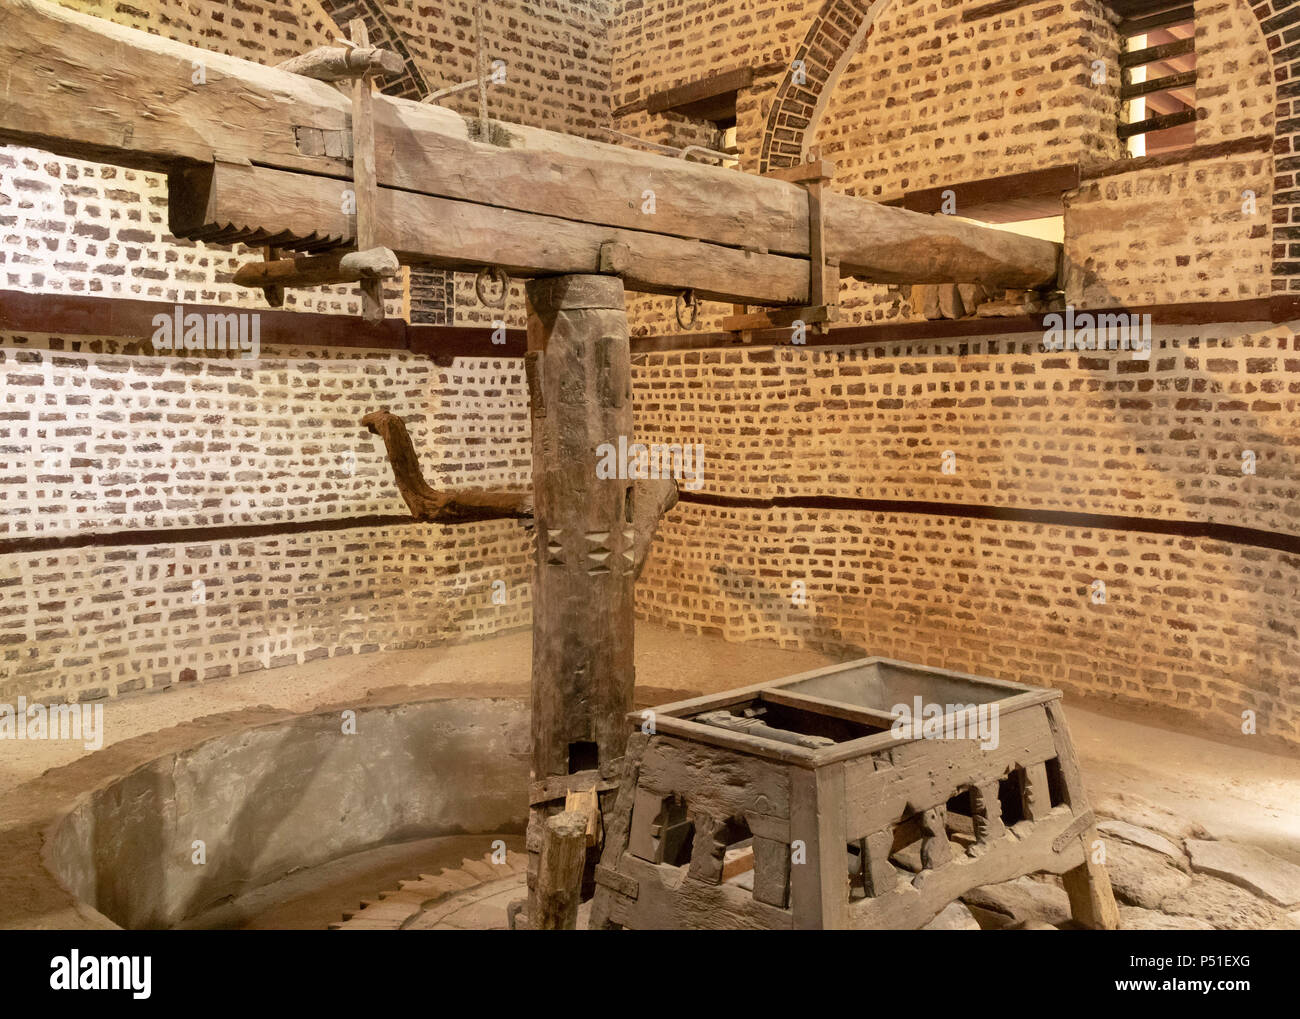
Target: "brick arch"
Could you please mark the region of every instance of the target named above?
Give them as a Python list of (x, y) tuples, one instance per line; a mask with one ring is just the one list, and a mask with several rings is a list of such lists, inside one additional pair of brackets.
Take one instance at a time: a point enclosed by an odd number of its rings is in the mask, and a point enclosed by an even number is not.
[[(792, 65), (779, 87), (765, 123), (759, 165), (760, 173), (802, 162), (806, 144), (825, 109), (835, 84), (868, 34), (877, 16), (891, 0), (825, 0), (792, 60)], [(804, 81), (795, 81), (801, 62)]]
[(1297, 27), (1300, 23), (1300, 0), (1265, 0), (1251, 5), (1273, 63), (1276, 95), (1273, 154), (1275, 178), (1272, 198), (1273, 240), (1272, 289), (1277, 294), (1300, 293), (1300, 191), (1296, 188), (1300, 175), (1300, 108), (1300, 46), (1296, 45)]

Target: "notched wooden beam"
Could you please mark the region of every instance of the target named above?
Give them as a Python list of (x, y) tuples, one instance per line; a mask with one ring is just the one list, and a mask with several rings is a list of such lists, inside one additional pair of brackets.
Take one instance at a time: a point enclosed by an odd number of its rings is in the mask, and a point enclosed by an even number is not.
[(361, 420), (369, 431), (383, 438), (399, 491), (415, 519), (440, 523), (458, 523), (491, 519), (516, 518), (532, 518), (532, 493), (471, 489), (436, 490), (423, 479), (413, 444), (401, 418), (384, 409), (367, 415)]

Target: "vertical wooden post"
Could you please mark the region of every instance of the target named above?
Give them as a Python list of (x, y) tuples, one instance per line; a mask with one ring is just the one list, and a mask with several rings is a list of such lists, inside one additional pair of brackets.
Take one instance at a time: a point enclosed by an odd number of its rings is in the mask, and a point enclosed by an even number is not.
[(630, 728), (624, 717), (632, 709), (635, 533), (633, 523), (633, 481), (605, 475), (632, 438), (629, 341), (622, 280), (614, 276), (572, 275), (531, 281), (528, 285), (528, 373), (531, 395), (534, 507), (537, 548), (533, 589), (532, 732), (534, 781), (598, 769), (623, 756)]
[[(356, 246), (358, 251), (366, 251), (377, 246), (376, 210), (377, 190), (372, 86), (369, 74), (354, 79), (351, 87), (353, 155), (353, 186), (356, 214)], [(384, 317), (383, 282), (380, 278), (359, 282), (364, 318), (368, 321), (382, 321)], [(368, 33), (363, 19), (354, 19), (349, 22), (350, 41), (357, 47), (369, 46)]]
[[(1063, 886), (1069, 898), (1073, 919), (1084, 926), (1096, 929), (1115, 930), (1119, 925), (1119, 914), (1106, 868), (1094, 859), (1094, 848), (1099, 838), (1095, 826), (1089, 825), (1080, 836), (1084, 858), (1082, 865), (1062, 874)], [(1060, 700), (1056, 698), (1047, 702), (1044, 707), (1058, 753), (1058, 760), (1065, 801), (1077, 815), (1085, 809), (1086, 801), (1082, 781), (1082, 775)]]
[(549, 818), (544, 828), (539, 870), (535, 912), (529, 919), (532, 930), (575, 930), (586, 851), (586, 835), (589, 819), (586, 813), (573, 811), (559, 813)]

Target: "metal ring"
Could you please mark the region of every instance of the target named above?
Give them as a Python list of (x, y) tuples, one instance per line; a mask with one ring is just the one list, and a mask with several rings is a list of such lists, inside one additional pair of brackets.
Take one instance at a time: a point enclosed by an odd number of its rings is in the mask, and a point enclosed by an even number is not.
[[(694, 290), (686, 290), (677, 296), (676, 300), (675, 309), (678, 325), (684, 329), (692, 328), (698, 321), (699, 303)], [(689, 319), (685, 318), (683, 313), (684, 309), (689, 309)]]
[[(501, 309), (505, 307), (509, 293), (510, 277), (505, 270), (495, 266), (485, 266), (479, 272), (475, 281), (475, 292), (480, 303), (489, 308)], [(486, 284), (491, 277), (499, 280), (501, 287), (501, 294), (498, 300), (490, 300), (486, 294)]]

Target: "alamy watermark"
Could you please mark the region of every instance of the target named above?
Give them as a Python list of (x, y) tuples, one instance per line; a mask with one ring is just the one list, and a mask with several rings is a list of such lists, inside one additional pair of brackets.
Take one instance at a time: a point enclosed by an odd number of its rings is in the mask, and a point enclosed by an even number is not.
[(1151, 315), (1121, 312), (1076, 312), (1072, 305), (1066, 305), (1064, 314), (1053, 312), (1044, 317), (1044, 334), (1042, 344), (1044, 351), (1076, 351), (1121, 350), (1133, 351), (1136, 360), (1149, 359), (1151, 350)]
[(52, 958), (49, 985), (52, 990), (97, 990), (130, 991), (135, 1000), (148, 999), (151, 995), (151, 956), (115, 956), (81, 955), (78, 949), (72, 949), (67, 956), (59, 955)]
[(200, 351), (217, 351), (235, 353), (243, 359), (257, 359), (260, 353), (260, 314), (247, 312), (185, 313), (183, 306), (176, 305), (172, 314), (160, 313), (153, 317), (154, 332), (151, 339), (155, 351), (179, 352)]
[(915, 696), (911, 705), (900, 703), (893, 706), (891, 712), (895, 719), (890, 730), (893, 737), (901, 739), (978, 739), (983, 750), (995, 749), (999, 742), (999, 710), (997, 702), (978, 704), (955, 704), (925, 703), (920, 696)]
[(701, 443), (629, 443), (626, 436), (619, 436), (618, 443), (601, 443), (596, 450), (599, 460), (596, 466), (597, 477), (603, 480), (616, 479), (623, 480), (672, 479), (688, 490), (697, 491), (704, 485), (703, 469), (704, 449)]
[(99, 750), (104, 743), (103, 704), (56, 704), (28, 703), (24, 696), (19, 696), (16, 710), (12, 704), (0, 703), (0, 739), (31, 740), (81, 740), (86, 750)]

